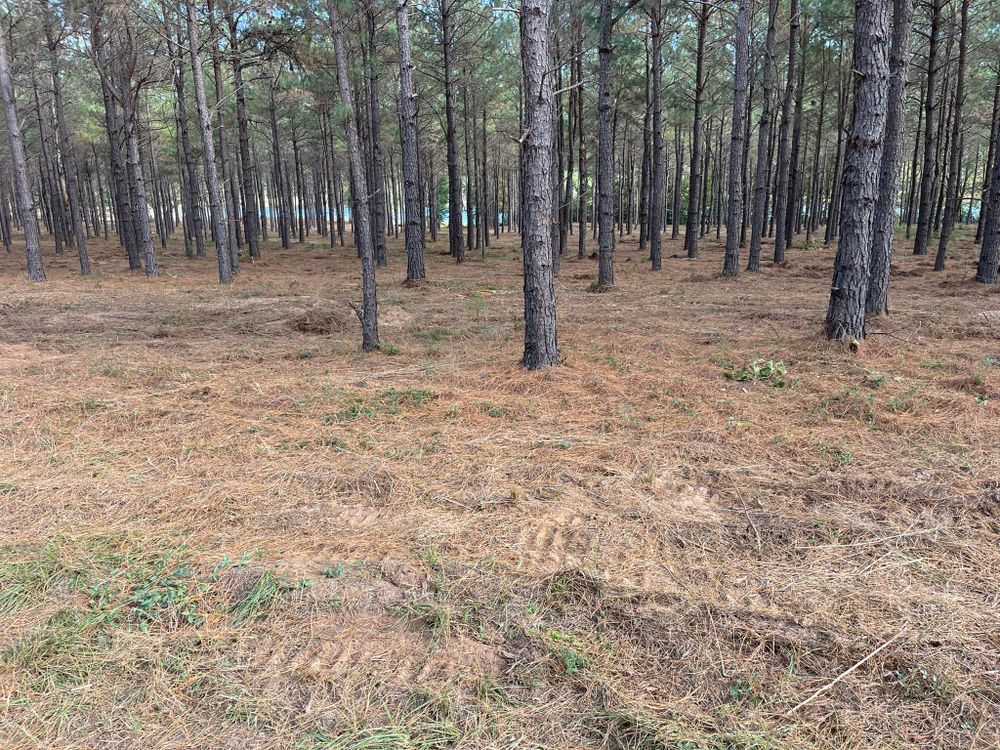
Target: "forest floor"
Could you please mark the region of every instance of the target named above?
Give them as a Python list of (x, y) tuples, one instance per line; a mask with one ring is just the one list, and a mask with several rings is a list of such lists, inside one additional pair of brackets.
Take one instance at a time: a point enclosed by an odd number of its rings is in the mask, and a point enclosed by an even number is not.
[(859, 355), (825, 341), (821, 332), (832, 270), (831, 248), (792, 249), (788, 266), (733, 280), (720, 279), (721, 244), (706, 238), (699, 260), (681, 259), (679, 240), (666, 240), (664, 272), (651, 274), (633, 239), (621, 240), (615, 291), (591, 295), (596, 261), (565, 259), (557, 284), (561, 366), (535, 374), (520, 369), (522, 302), (517, 239), (506, 236), (462, 267), (429, 247), (427, 285), (405, 289), (398, 240), (380, 280), (382, 353), (362, 355), (359, 326), (346, 301), (359, 298), (356, 258), (319, 240), (283, 252), (272, 247), (229, 288), (218, 287), (214, 259), (190, 260), (176, 247), (161, 255), (162, 277), (129, 276), (118, 250), (94, 241), (92, 278), (79, 279), (72, 256), (47, 257), (48, 283), (32, 286), (22, 275), (23, 256), (0, 254), (0, 741), (3, 748), (282, 749), (605, 748), (619, 750), (754, 750), (812, 748), (997, 748), (1000, 740), (1000, 291), (973, 284), (974, 247), (964, 234), (945, 274), (901, 249), (893, 282), (894, 315), (876, 322)]

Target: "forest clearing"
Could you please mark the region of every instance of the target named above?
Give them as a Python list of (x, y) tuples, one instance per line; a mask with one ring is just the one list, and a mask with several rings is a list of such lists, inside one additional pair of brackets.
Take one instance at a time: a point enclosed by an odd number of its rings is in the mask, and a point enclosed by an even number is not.
[[(971, 282), (976, 251), (964, 235), (950, 270), (931, 276), (923, 259), (904, 256), (894, 276), (895, 313), (878, 324), (859, 356), (825, 341), (818, 312), (828, 288), (829, 250), (792, 249), (787, 266), (728, 281), (716, 275), (722, 246), (711, 239), (699, 260), (680, 259), (682, 239), (664, 241), (664, 272), (650, 275), (633, 238), (620, 241), (616, 290), (591, 295), (595, 260), (565, 260), (557, 284), (563, 365), (534, 374), (520, 368), (520, 268), (517, 237), (503, 236), (483, 261), (457, 265), (428, 245), (428, 285), (406, 289), (397, 263), (381, 274), (384, 351), (364, 356), (358, 348), (355, 253), (316, 242), (287, 251), (271, 247), (229, 287), (211, 284), (215, 264), (170, 249), (155, 280), (131, 277), (111, 247), (94, 243), (92, 275), (81, 281), (69, 261), (50, 263), (44, 287), (20, 280), (15, 257), (0, 253), (0, 273), (7, 288), (0, 320), (1, 523), (6, 530), (0, 569), (0, 743), (6, 747), (305, 748), (583, 747), (656, 748), (997, 747), (1000, 455), (996, 448), (1000, 379), (1000, 294)], [(881, 647), (846, 677), (795, 712), (789, 711)]]
[(0, 0), (0, 750), (998, 750), (1000, 737), (1000, 6), (979, 0), (149, 0)]

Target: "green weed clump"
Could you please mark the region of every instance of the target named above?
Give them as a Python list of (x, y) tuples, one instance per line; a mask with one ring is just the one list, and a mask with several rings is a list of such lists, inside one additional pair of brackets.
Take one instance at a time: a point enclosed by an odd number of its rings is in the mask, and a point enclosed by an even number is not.
[(773, 387), (783, 387), (787, 384), (786, 377), (787, 372), (785, 364), (781, 361), (767, 360), (769, 361), (755, 360), (751, 363), (738, 367), (731, 367), (725, 374), (726, 379), (738, 382), (764, 382)]

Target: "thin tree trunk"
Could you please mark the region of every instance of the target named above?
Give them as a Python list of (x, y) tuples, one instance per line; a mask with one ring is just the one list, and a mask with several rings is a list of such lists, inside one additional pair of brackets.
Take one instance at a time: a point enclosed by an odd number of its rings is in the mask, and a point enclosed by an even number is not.
[[(655, 74), (651, 67), (651, 51), (647, 42), (645, 53), (645, 101), (643, 125), (643, 142), (640, 187), (639, 216), (639, 252), (645, 252), (649, 236), (649, 201), (652, 190), (652, 181), (650, 173), (650, 164), (653, 148), (653, 130), (651, 122), (653, 105), (652, 80)], [(655, 47), (660, 36), (659, 27), (659, 18), (662, 14), (659, 2), (652, 2), (649, 9), (650, 21), (650, 36)]]
[(13, 187), (26, 244), (27, 275), (33, 281), (45, 281), (40, 246), (40, 237), (34, 203), (29, 182), (23, 139), (15, 103), (6, 34), (0, 29), (0, 95), (5, 115), (14, 183)]
[(872, 233), (872, 252), (869, 285), (866, 302), (866, 312), (871, 315), (887, 314), (889, 309), (888, 296), (896, 220), (896, 207), (904, 144), (906, 80), (909, 63), (909, 49), (913, 16), (913, 0), (893, 0), (893, 34), (890, 61), (890, 82), (884, 144), (880, 167), (878, 196), (875, 208)]
[(757, 273), (760, 269), (760, 262), (762, 238), (766, 222), (766, 202), (768, 190), (768, 174), (769, 170), (768, 147), (770, 135), (773, 102), (775, 94), (774, 49), (776, 29), (777, 0), (769, 0), (768, 25), (765, 39), (763, 80), (764, 98), (758, 133), (757, 160), (755, 171), (753, 189), (753, 205), (751, 217), (751, 241), (748, 259), (747, 271)]
[(790, 158), (789, 151), (789, 128), (791, 123), (793, 99), (797, 78), (796, 68), (797, 60), (796, 48), (800, 24), (798, 0), (790, 0), (789, 45), (787, 79), (782, 108), (782, 114), (778, 137), (778, 145), (776, 189), (774, 219), (776, 228), (774, 235), (773, 261), (777, 264), (784, 263), (787, 238), (785, 229), (789, 204)]
[(663, 141), (662, 124), (662, 4), (661, 0), (655, 0), (652, 7), (651, 20), (652, 47), (651, 74), (652, 124), (653, 129), (651, 151), (652, 186), (648, 209), (651, 267), (655, 272), (662, 269), (662, 211), (665, 176), (665, 150)]
[(749, 20), (751, 0), (738, 0), (734, 39), (735, 49), (733, 111), (729, 160), (728, 191), (728, 203), (726, 215), (726, 238), (723, 275), (733, 277), (739, 274), (739, 239), (741, 219), (743, 212), (742, 202), (744, 142), (746, 136), (747, 94), (749, 71)]
[(584, 258), (586, 253), (587, 207), (587, 195), (589, 191), (587, 168), (587, 157), (584, 116), (584, 89), (582, 53), (583, 45), (583, 25), (582, 18), (578, 12), (576, 18), (577, 50), (578, 54), (575, 63), (577, 67), (577, 78), (579, 89), (577, 93), (577, 115), (579, 171), (577, 219), (578, 223), (578, 258)]
[(219, 279), (221, 284), (230, 283), (233, 278), (232, 258), (230, 252), (216, 162), (214, 140), (212, 133), (212, 120), (207, 101), (200, 52), (200, 41), (195, 14), (194, 0), (187, 0), (187, 22), (195, 95), (205, 157), (205, 175), (211, 207), (214, 237), (217, 252)]
[(463, 236), (462, 213), (461, 177), (458, 152), (454, 92), (454, 13), (456, 0), (439, 0), (439, 6), (443, 36), (442, 44), (443, 48), (446, 121), (446, 143), (448, 174), (448, 209), (449, 249), (452, 256), (460, 263), (465, 261), (466, 250)]
[(599, 255), (598, 276), (594, 289), (598, 291), (605, 290), (614, 285), (614, 252), (613, 163), (613, 147), (611, 127), (612, 93), (611, 69), (612, 57), (612, 0), (601, 0), (600, 17), (598, 104), (599, 123), (598, 142), (598, 174), (597, 185), (598, 197), (597, 214)]
[(407, 268), (406, 283), (416, 284), (426, 278), (424, 263), (418, 178), (418, 169), (416, 95), (413, 73), (414, 68), (411, 49), (407, 0), (396, 0), (395, 10), (396, 16), (400, 74), (400, 109), (402, 164), (405, 207), (405, 237), (407, 256)]
[(698, 252), (697, 235), (700, 207), (700, 186), (702, 179), (701, 147), (702, 139), (702, 114), (705, 84), (704, 65), (708, 23), (712, 7), (707, 0), (699, 0), (696, 16), (698, 23), (698, 39), (697, 43), (694, 103), (694, 117), (692, 130), (691, 171), (690, 175), (686, 230), (684, 247), (688, 258), (695, 258)]
[(377, 314), (377, 298), (374, 250), (370, 221), (367, 178), (363, 163), (354, 104), (350, 86), (348, 60), (341, 17), (336, 5), (336, 0), (327, 0), (336, 60), (337, 80), (341, 101), (345, 108), (344, 123), (346, 134), (348, 157), (350, 161), (356, 210), (352, 217), (361, 257), (362, 285), (362, 347), (365, 352), (372, 352), (380, 347)]
[(990, 177), (993, 165), (1000, 154), (1000, 74), (998, 74), (994, 89), (994, 95), (992, 115), (992, 126), (985, 168), (985, 174), (975, 241), (977, 245), (981, 243), (984, 223), (984, 218), (988, 201), (990, 186)]
[(934, 115), (937, 97), (936, 83), (938, 70), (937, 54), (940, 40), (941, 11), (945, 0), (932, 0), (930, 8), (931, 20), (927, 75), (923, 169), (921, 176), (917, 218), (917, 230), (913, 255), (927, 255), (931, 227), (932, 198), (938, 130), (934, 121)]
[(237, 217), (239, 213), (236, 197), (232, 188), (233, 184), (231, 174), (229, 149), (227, 143), (225, 121), (225, 110), (222, 83), (221, 63), (218, 46), (218, 31), (213, 0), (207, 0), (207, 12), (209, 16), (211, 43), (211, 58), (214, 78), (216, 127), (218, 131), (218, 156), (221, 168), (222, 196), (224, 200), (224, 220), (227, 231), (226, 237), (230, 256), (231, 273), (234, 277), (239, 274), (239, 259)]
[(939, 271), (944, 270), (949, 240), (961, 208), (961, 198), (959, 190), (959, 173), (961, 169), (962, 135), (962, 122), (965, 93), (964, 88), (968, 35), (968, 17), (970, 0), (961, 0), (961, 20), (958, 62), (951, 136), (946, 204), (944, 212), (934, 270)]
[(241, 54), (237, 25), (230, 0), (226, 0), (224, 7), (229, 33), (229, 43), (234, 81), (242, 189), (243, 195), (243, 216), (244, 230), (251, 259), (259, 258), (261, 254), (254, 174), (255, 160), (251, 160), (249, 129), (246, 104), (246, 94), (243, 76), (243, 62)]
[(387, 265), (386, 244), (387, 203), (385, 188), (385, 170), (381, 142), (381, 120), (378, 65), (376, 58), (376, 12), (374, 4), (368, 3), (365, 11), (368, 33), (366, 79), (369, 102), (372, 180), (369, 188), (373, 191), (370, 203), (372, 232), (376, 262), (379, 267)]
[(803, 37), (801, 61), (796, 88), (791, 142), (788, 190), (788, 206), (785, 223), (785, 239), (786, 247), (792, 247), (794, 243), (794, 236), (801, 228), (804, 174), (804, 164), (806, 160), (806, 154), (802, 153), (803, 145), (808, 150), (808, 144), (802, 144), (802, 118), (803, 110), (807, 51)]

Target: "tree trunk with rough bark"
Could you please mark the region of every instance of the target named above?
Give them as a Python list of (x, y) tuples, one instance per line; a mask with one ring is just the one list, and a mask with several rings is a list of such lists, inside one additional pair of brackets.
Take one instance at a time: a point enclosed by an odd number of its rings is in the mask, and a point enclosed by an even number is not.
[(943, 214), (934, 271), (944, 270), (949, 240), (960, 211), (959, 173), (961, 169), (963, 110), (965, 95), (965, 78), (968, 40), (969, 10), (970, 0), (962, 0), (960, 29), (959, 54), (956, 78), (948, 170), (948, 180), (946, 188), (946, 204)]
[(776, 28), (777, 0), (770, 0), (764, 50), (763, 91), (763, 107), (759, 125), (756, 165), (753, 186), (753, 204), (751, 216), (751, 236), (747, 271), (757, 273), (760, 269), (760, 262), (762, 238), (764, 232), (769, 167), (768, 148), (775, 91), (774, 50)]
[(400, 76), (400, 110), (402, 165), (404, 189), (405, 237), (407, 256), (407, 268), (406, 283), (416, 284), (426, 278), (424, 263), (421, 223), (421, 210), (419, 193), (416, 94), (414, 80), (407, 0), (396, 0), (397, 39), (398, 43)]
[(738, 0), (734, 39), (735, 48), (733, 113), (729, 159), (728, 192), (728, 204), (726, 214), (726, 239), (723, 272), (724, 276), (735, 277), (739, 272), (739, 252), (740, 228), (743, 211), (743, 196), (742, 192), (744, 145), (746, 135), (747, 95), (749, 72), (749, 21), (751, 0)]
[(355, 199), (355, 212), (352, 217), (360, 253), (362, 284), (362, 309), (360, 315), (362, 326), (362, 347), (365, 352), (372, 352), (379, 348), (378, 320), (374, 249), (372, 238), (369, 207), (369, 192), (366, 173), (363, 163), (356, 115), (349, 77), (348, 59), (341, 17), (336, 5), (336, 0), (326, 0), (335, 52), (338, 90), (345, 109), (344, 124)]
[(694, 114), (692, 132), (691, 161), (686, 228), (684, 247), (688, 258), (696, 258), (698, 251), (698, 228), (699, 224), (702, 171), (701, 145), (702, 141), (702, 114), (705, 84), (704, 65), (708, 23), (712, 7), (707, 0), (699, 0), (696, 16), (698, 24), (698, 36), (696, 52), (696, 66), (694, 100)]
[(937, 58), (940, 39), (941, 12), (945, 0), (932, 0), (930, 8), (931, 16), (930, 37), (927, 64), (926, 87), (923, 167), (921, 175), (917, 217), (917, 230), (913, 252), (914, 256), (927, 254), (930, 237), (935, 160), (939, 130), (935, 123), (934, 115), (938, 99), (936, 85), (939, 62)]
[(207, 100), (200, 51), (200, 41), (195, 14), (194, 0), (187, 0), (187, 22), (195, 95), (205, 159), (205, 175), (211, 208), (211, 215), (218, 262), (219, 283), (230, 283), (233, 278), (232, 257), (230, 253), (228, 235), (219, 183), (212, 126), (212, 119)]
[(601, 0), (600, 13), (598, 117), (599, 115), (597, 184), (598, 198), (598, 242), (599, 248), (598, 279), (593, 288), (598, 291), (606, 290), (614, 285), (614, 241), (613, 172), (613, 140), (611, 124), (612, 96), (611, 66), (612, 58), (612, 0)]
[(787, 79), (782, 108), (782, 113), (778, 139), (777, 172), (775, 204), (775, 224), (773, 258), (774, 264), (784, 263), (787, 238), (785, 228), (789, 206), (790, 161), (789, 146), (789, 132), (792, 116), (793, 99), (797, 78), (796, 68), (797, 60), (796, 49), (800, 25), (798, 0), (791, 0), (790, 11)]
[(242, 192), (243, 192), (243, 210), (244, 230), (251, 258), (259, 258), (261, 254), (254, 174), (255, 160), (251, 159), (249, 128), (246, 103), (246, 94), (243, 76), (243, 66), (236, 19), (228, 0), (224, 7), (229, 33), (229, 43), (234, 82), (238, 134)]
[(854, 346), (865, 337), (865, 308), (870, 268), (872, 223), (879, 190), (879, 169), (882, 156), (888, 105), (889, 83), (889, 13), (885, 0), (857, 0), (855, 7), (854, 40), (854, 90), (855, 112), (845, 157), (842, 219), (826, 324), (829, 340), (849, 340)]
[(648, 211), (651, 269), (657, 271), (662, 269), (662, 209), (665, 178), (665, 150), (663, 141), (662, 112), (662, 46), (663, 38), (661, 25), (662, 19), (662, 0), (655, 0), (651, 15), (652, 55), (651, 70), (652, 126), (653, 127), (650, 164), (651, 170), (651, 187)]
[(26, 245), (27, 276), (33, 281), (45, 281), (40, 246), (40, 235), (37, 222), (34, 202), (31, 190), (23, 139), (15, 103), (7, 44), (6, 33), (0, 29), (0, 96), (5, 115), (8, 139), (14, 183), (13, 188)]
[(893, 35), (890, 62), (890, 82), (885, 139), (880, 168), (878, 199), (876, 203), (872, 234), (872, 254), (866, 312), (871, 315), (888, 314), (888, 295), (890, 281), (890, 270), (894, 244), (894, 233), (897, 222), (896, 207), (905, 136), (905, 100), (911, 30), (913, 18), (913, 0), (893, 0)]
[(445, 105), (446, 123), (446, 145), (448, 176), (448, 210), (449, 250), (458, 263), (464, 262), (466, 252), (462, 222), (462, 189), (458, 150), (458, 141), (455, 106), (454, 41), (454, 13), (457, 0), (439, 0), (439, 7), (442, 29), (442, 41), (444, 68)]
[(523, 185), (522, 253), (523, 257), (525, 334), (522, 364), (530, 371), (557, 364), (559, 360), (556, 326), (556, 307), (552, 263), (552, 233), (550, 227), (553, 205), (552, 173), (553, 167), (553, 80), (549, 72), (551, 63), (549, 37), (549, 17), (552, 0), (522, 0), (520, 7), (520, 42), (524, 89), (524, 134), (521, 146)]

